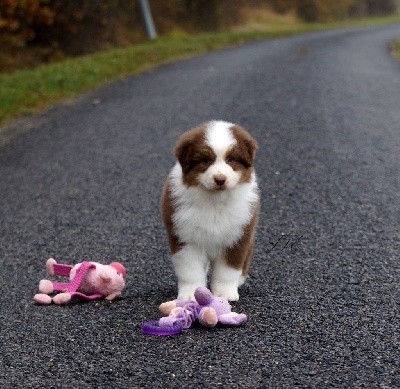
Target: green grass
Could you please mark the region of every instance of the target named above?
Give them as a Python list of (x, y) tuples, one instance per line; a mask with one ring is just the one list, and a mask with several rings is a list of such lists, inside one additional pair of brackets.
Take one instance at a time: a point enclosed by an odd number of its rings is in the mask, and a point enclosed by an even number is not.
[(221, 48), (259, 39), (290, 35), (332, 28), (378, 24), (386, 24), (398, 22), (398, 17), (387, 17), (328, 24), (308, 24), (300, 23), (279, 27), (275, 26), (255, 31), (246, 31), (226, 32), (188, 36), (167, 37), (135, 45), (128, 48), (118, 49), (38, 67), (34, 69), (17, 71), (13, 73), (0, 75), (0, 126), (20, 116), (36, 113), (51, 106), (66, 100), (75, 98), (84, 93), (106, 83), (129, 75), (133, 75), (159, 64)]
[(400, 38), (399, 40), (392, 42), (390, 46), (392, 54), (396, 58), (400, 61)]

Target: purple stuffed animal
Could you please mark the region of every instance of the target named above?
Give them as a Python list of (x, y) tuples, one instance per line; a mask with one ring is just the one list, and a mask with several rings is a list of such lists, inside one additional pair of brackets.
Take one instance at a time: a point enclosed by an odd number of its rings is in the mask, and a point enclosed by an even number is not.
[(157, 322), (150, 322), (142, 324), (142, 331), (147, 334), (156, 335), (175, 335), (190, 327), (197, 319), (201, 325), (211, 328), (218, 323), (226, 325), (237, 326), (245, 322), (248, 317), (244, 314), (239, 314), (231, 311), (231, 306), (227, 300), (221, 297), (217, 297), (212, 294), (210, 290), (204, 287), (198, 287), (195, 292), (195, 301), (175, 300), (160, 304), (160, 311), (167, 316), (162, 318)]

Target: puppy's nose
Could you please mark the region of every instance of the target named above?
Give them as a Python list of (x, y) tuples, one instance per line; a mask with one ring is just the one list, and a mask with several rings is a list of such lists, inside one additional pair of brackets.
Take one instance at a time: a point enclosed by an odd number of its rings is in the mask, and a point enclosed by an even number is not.
[(215, 176), (214, 174), (214, 179), (215, 183), (219, 186), (223, 186), (225, 184), (226, 180), (226, 176), (222, 174), (216, 174)]

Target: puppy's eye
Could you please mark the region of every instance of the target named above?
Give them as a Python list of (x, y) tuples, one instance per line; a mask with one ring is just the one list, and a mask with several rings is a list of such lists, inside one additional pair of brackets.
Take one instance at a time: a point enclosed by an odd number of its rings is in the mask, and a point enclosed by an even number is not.
[(234, 158), (230, 156), (228, 156), (225, 161), (227, 162), (225, 163), (230, 163), (234, 161)]
[(209, 158), (206, 156), (204, 156), (200, 161), (200, 163), (204, 165), (208, 165), (211, 161), (210, 158)]

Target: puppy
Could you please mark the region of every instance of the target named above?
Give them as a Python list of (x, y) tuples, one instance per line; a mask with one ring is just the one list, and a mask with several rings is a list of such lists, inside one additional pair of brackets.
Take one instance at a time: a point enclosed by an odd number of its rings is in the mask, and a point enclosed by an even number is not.
[(195, 289), (200, 286), (207, 286), (207, 275), (211, 266), (211, 289), (214, 294), (232, 301), (239, 300), (238, 288), (246, 279), (254, 244), (254, 238), (259, 212), (259, 194), (254, 167), (254, 160), (257, 144), (248, 132), (237, 125), (222, 121), (209, 121), (181, 135), (174, 150), (177, 162), (171, 171), (164, 186), (161, 203), (162, 215), (166, 229), (174, 267), (178, 282), (178, 299), (193, 299)]

